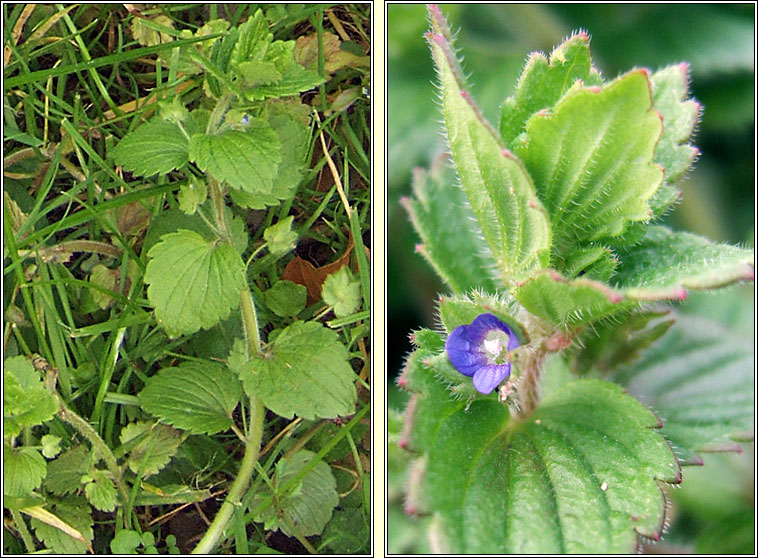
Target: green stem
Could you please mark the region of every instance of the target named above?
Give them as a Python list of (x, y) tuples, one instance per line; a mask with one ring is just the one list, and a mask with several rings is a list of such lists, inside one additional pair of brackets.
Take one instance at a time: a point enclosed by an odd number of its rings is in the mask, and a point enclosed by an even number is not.
[[(261, 401), (256, 396), (249, 396), (250, 419), (245, 452), (238, 474), (225, 500), (216, 516), (203, 537), (192, 552), (194, 554), (209, 554), (213, 551), (224, 535), (225, 530), (231, 519), (236, 508), (241, 506), (241, 500), (247, 490), (258, 460), (262, 438), (265, 408)], [(248, 352), (260, 353), (260, 340), (254, 303), (250, 291), (246, 289), (241, 294), (241, 306), (243, 325), (245, 329), (248, 346)]]
[(218, 231), (222, 234), (224, 238), (231, 238), (231, 235), (228, 229), (226, 221), (224, 197), (224, 193), (221, 186), (216, 179), (209, 176), (210, 196), (214, 207), (215, 225)]
[(21, 514), (16, 509), (11, 509), (11, 513), (16, 527), (27, 549), (27, 553), (33, 553), (36, 551), (33, 539), (29, 531)]
[(59, 406), (58, 415), (63, 421), (67, 422), (79, 432), (84, 437), (89, 440), (95, 452), (104, 460), (116, 486), (123, 502), (125, 503), (129, 501), (129, 497), (125, 487), (122, 481), (122, 472), (117, 463), (115, 456), (104, 441), (90, 424), (68, 407), (60, 395), (54, 389), (55, 383), (54, 376), (57, 372), (52, 369), (48, 372), (48, 377), (46, 381), (49, 390), (52, 385), (52, 393), (56, 397)]
[(227, 526), (231, 519), (235, 509), (241, 505), (241, 499), (247, 489), (258, 459), (262, 437), (265, 408), (256, 397), (250, 397), (250, 430), (247, 441), (246, 448), (239, 472), (224, 502), (212, 523), (201, 540), (192, 552), (194, 554), (208, 554), (212, 552), (222, 537)]

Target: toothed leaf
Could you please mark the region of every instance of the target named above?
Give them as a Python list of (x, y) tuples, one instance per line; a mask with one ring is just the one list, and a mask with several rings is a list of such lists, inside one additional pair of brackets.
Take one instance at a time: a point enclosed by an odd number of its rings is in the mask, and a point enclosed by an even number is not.
[(29, 360), (21, 356), (16, 356), (5, 360), (3, 370), (3, 424), (4, 436), (12, 438), (20, 434), (23, 428), (41, 424), (54, 416), (58, 408), (54, 397), (45, 387), (38, 372)]
[(203, 171), (239, 190), (253, 194), (259, 192), (268, 193), (272, 191), (281, 159), (280, 140), (276, 133), (266, 121), (256, 118), (251, 118), (247, 127), (244, 131), (229, 129), (215, 135), (207, 134), (196, 134), (191, 137), (189, 147), (190, 158)]
[(33, 515), (30, 523), (38, 539), (55, 554), (61, 555), (76, 554), (85, 554), (88, 549), (92, 551), (90, 544), (95, 536), (92, 528), (94, 521), (91, 515), (91, 506), (83, 497), (75, 496), (70, 496), (61, 501), (54, 500), (45, 506), (41, 513)]
[(213, 434), (229, 429), (233, 424), (232, 413), (238, 404), (242, 393), (241, 385), (233, 372), (224, 366), (210, 363), (186, 362), (176, 367), (165, 368), (149, 379), (146, 386), (139, 394), (140, 404), (143, 409), (169, 424), (195, 434)]
[(120, 437), (121, 444), (127, 444), (138, 437), (140, 439), (130, 446), (128, 465), (132, 472), (140, 474), (143, 479), (159, 473), (169, 462), (186, 436), (177, 430), (166, 425), (142, 421), (127, 425), (121, 432)]
[[(285, 492), (277, 491), (274, 495), (268, 486), (257, 492), (251, 506), (254, 510), (257, 503), (267, 503), (262, 512), (255, 516), (255, 521), (264, 522), (267, 529), (272, 531), (278, 529), (288, 537), (296, 533), (302, 536), (319, 535), (332, 516), (332, 512), (339, 502), (335, 479), (328, 464), (319, 460), (311, 467), (315, 454), (307, 450), (301, 450), (291, 456), (283, 458), (277, 465), (273, 481), (274, 487), (280, 487), (307, 467), (310, 468), (291, 490)], [(268, 503), (272, 500), (275, 504)]]
[(541, 52), (532, 53), (519, 79), (514, 96), (507, 98), (502, 107), (500, 126), (500, 131), (503, 142), (512, 147), (514, 139), (522, 133), (527, 119), (533, 114), (543, 109), (552, 108), (569, 88), (579, 79), (586, 85), (602, 85), (602, 80), (598, 72), (592, 68), (588, 35), (579, 32), (554, 49), (548, 60)]
[(662, 182), (663, 173), (660, 167), (652, 162), (654, 150), (662, 131), (661, 117), (652, 109), (651, 91), (647, 71), (635, 70), (602, 87), (575, 87), (564, 95), (553, 109), (535, 114), (526, 123), (526, 133), (515, 148), (531, 175), (539, 196), (548, 212), (553, 236), (553, 250), (559, 259), (578, 244), (621, 235), (629, 222), (646, 221), (651, 215), (648, 202)]
[(219, 241), (209, 242), (196, 232), (184, 230), (175, 233), (163, 235), (160, 242), (151, 248), (144, 280), (148, 286), (148, 297), (154, 306), (158, 322), (171, 336), (193, 333), (201, 328), (208, 329), (228, 316), (232, 308), (239, 304), (239, 294), (246, 285), (243, 263), (234, 247), (228, 243)]
[(84, 490), (87, 500), (91, 503), (93, 507), (101, 511), (109, 512), (115, 510), (117, 503), (117, 493), (112, 481), (108, 476), (106, 472), (101, 470), (95, 470), (90, 473), (92, 480), (86, 484)]
[(701, 107), (694, 99), (688, 99), (688, 66), (684, 63), (659, 70), (651, 76), (654, 109), (660, 112), (663, 118), (664, 130), (656, 149), (654, 161), (664, 167), (666, 184), (671, 184), (679, 180), (691, 166), (698, 153), (697, 148), (688, 143), (697, 122)]
[(564, 328), (581, 326), (633, 307), (638, 304), (633, 301), (625, 301), (623, 295), (603, 283), (591, 279), (579, 278), (570, 281), (551, 269), (536, 275), (518, 287), (513, 295), (528, 311), (553, 324)]
[(436, 16), (432, 13), (432, 32), (427, 36), (437, 68), (443, 105), (443, 113), (448, 141), (461, 183), (482, 234), (488, 246), (496, 268), (503, 281), (508, 284), (532, 269), (546, 266), (550, 242), (550, 231), (546, 214), (535, 194), (534, 186), (523, 165), (510, 151), (506, 150), (471, 98), (454, 53), (449, 31), (441, 15)]
[(189, 142), (186, 136), (177, 124), (155, 116), (151, 121), (141, 125), (121, 140), (114, 150), (113, 154), (116, 164), (139, 176), (164, 175), (171, 171), (182, 167), (188, 162)]
[(665, 425), (662, 432), (678, 451), (679, 457), (683, 462), (700, 463), (697, 452), (739, 450), (736, 442), (752, 440), (754, 436), (754, 382), (755, 364), (753, 344), (738, 338), (714, 322), (697, 317), (680, 315), (676, 323), (660, 341), (645, 352), (640, 360), (619, 370), (614, 376), (615, 380), (626, 387), (629, 392), (654, 409)]
[(252, 356), (249, 363), (239, 372), (246, 393), (260, 398), (270, 410), (282, 416), (292, 418), (295, 414), (309, 421), (315, 417), (332, 418), (353, 413), (356, 399), (355, 376), (349, 364), (347, 351), (334, 332), (317, 322), (296, 322), (284, 329), (267, 347), (265, 354)]
[[(440, 161), (428, 172), (418, 168), (413, 177), (413, 197), (405, 200), (404, 205), (410, 216), (412, 222), (423, 243), (418, 249), (444, 281), (457, 293), (464, 293), (476, 288), (495, 293), (497, 288), (488, 257), (489, 249), (481, 236), (477, 233), (474, 218), (462, 188), (456, 184), (455, 169), (450, 165)], [(450, 234), (451, 222), (459, 225), (454, 234)]]
[(45, 460), (36, 448), (27, 447), (14, 448), (4, 443), (3, 452), (3, 494), (7, 496), (25, 496), (39, 487), (46, 473), (47, 464)]
[(450, 553), (494, 554), (547, 553), (627, 553), (636, 550), (639, 534), (657, 539), (663, 526), (666, 500), (657, 481), (680, 482), (680, 467), (670, 447), (655, 428), (661, 426), (655, 415), (615, 385), (598, 380), (577, 380), (553, 389), (530, 417), (520, 424), (511, 421), (508, 408), (494, 399), (456, 402), (414, 352), (407, 366), (405, 387), (423, 390), (408, 407), (405, 446), (426, 455), (426, 466), (421, 477), (413, 480), (422, 492), (431, 512), (440, 515), (444, 537), (441, 544)]
[(617, 288), (630, 297), (648, 300), (685, 297), (687, 289), (709, 289), (723, 286), (742, 280), (752, 280), (754, 276), (754, 256), (752, 250), (714, 243), (705, 238), (685, 232), (673, 232), (663, 226), (650, 227), (642, 241), (619, 254), (620, 262), (613, 280)]

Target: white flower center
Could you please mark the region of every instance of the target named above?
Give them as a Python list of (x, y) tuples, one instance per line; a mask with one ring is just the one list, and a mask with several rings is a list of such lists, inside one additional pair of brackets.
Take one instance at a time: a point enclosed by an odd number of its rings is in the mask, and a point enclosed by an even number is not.
[(507, 348), (509, 341), (509, 337), (507, 333), (498, 329), (493, 329), (487, 333), (482, 344), (482, 348), (486, 355), (488, 364), (503, 364), (508, 361), (507, 357), (508, 353)]
[(486, 351), (496, 358), (500, 354), (501, 350), (501, 340), (497, 338), (493, 339), (484, 339), (484, 346)]

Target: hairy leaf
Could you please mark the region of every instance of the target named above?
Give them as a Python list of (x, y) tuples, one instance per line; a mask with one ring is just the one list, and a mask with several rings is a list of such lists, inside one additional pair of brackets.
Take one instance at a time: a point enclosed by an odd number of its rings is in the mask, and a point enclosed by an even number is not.
[[(266, 485), (256, 493), (251, 507), (255, 508), (257, 504), (266, 503), (273, 498), (275, 505), (267, 504), (255, 517), (255, 521), (264, 522), (267, 530), (279, 529), (287, 536), (299, 535), (308, 536), (320, 534), (331, 517), (333, 510), (339, 502), (335, 480), (329, 465), (319, 460), (289, 492), (272, 494), (270, 487)], [(283, 458), (277, 463), (276, 472), (273, 481), (275, 487), (279, 487), (298, 474), (313, 461), (316, 453), (306, 450), (301, 450), (291, 456)]]
[(132, 472), (141, 474), (143, 479), (156, 474), (168, 464), (185, 437), (178, 431), (168, 426), (161, 424), (155, 424), (143, 421), (129, 424), (121, 431), (120, 440), (122, 444), (126, 444), (138, 438), (135, 444), (131, 444), (128, 463)]
[(635, 301), (625, 300), (623, 294), (598, 281), (581, 277), (570, 281), (551, 269), (536, 275), (519, 286), (514, 293), (515, 298), (530, 312), (554, 325), (568, 328), (584, 325), (609, 316), (618, 312), (630, 309), (638, 305)]
[(85, 495), (87, 499), (92, 505), (96, 509), (107, 512), (113, 511), (116, 507), (117, 503), (117, 493), (112, 481), (106, 472), (101, 470), (96, 470), (91, 473), (91, 481), (85, 485)]
[(283, 329), (273, 342), (268, 345), (263, 355), (253, 355), (250, 361), (240, 374), (246, 392), (260, 398), (270, 410), (288, 419), (296, 415), (308, 420), (318, 417), (327, 418), (348, 415), (354, 412), (356, 393), (354, 384), (355, 376), (349, 364), (347, 351), (334, 332), (317, 322), (297, 322)]
[(141, 125), (121, 140), (115, 148), (113, 153), (115, 162), (126, 170), (140, 176), (150, 176), (156, 174), (164, 175), (171, 171), (182, 167), (188, 162), (189, 148), (189, 142), (186, 136), (177, 124), (157, 117), (146, 123)]
[(26, 447), (14, 448), (4, 442), (3, 449), (3, 494), (9, 496), (24, 496), (38, 488), (46, 474), (46, 462), (38, 450), (32, 447)]
[(49, 462), (47, 466), (47, 474), (44, 483), (46, 489), (58, 495), (65, 495), (79, 490), (82, 486), (82, 477), (90, 468), (93, 464), (93, 459), (90, 451), (85, 445), (81, 444), (73, 447), (55, 459)]
[(350, 315), (356, 311), (360, 306), (361, 302), (360, 289), (360, 282), (354, 279), (348, 267), (344, 266), (327, 277), (322, 286), (322, 296), (325, 303), (334, 309), (335, 316), (342, 317)]
[(620, 262), (613, 280), (628, 296), (643, 299), (682, 298), (686, 295), (686, 289), (706, 289), (720, 287), (742, 280), (752, 280), (754, 276), (754, 256), (752, 250), (717, 244), (697, 235), (683, 232), (672, 232), (664, 227), (657, 226), (649, 228), (644, 238), (637, 244), (626, 249), (619, 256)]
[(91, 516), (91, 507), (83, 497), (75, 496), (70, 496), (63, 500), (54, 500), (46, 506), (47, 516), (38, 516), (47, 520), (43, 521), (37, 517), (33, 517), (31, 525), (36, 535), (53, 553), (61, 555), (74, 554), (85, 554), (88, 549), (92, 551), (90, 544), (95, 536), (92, 528), (94, 521)]
[(295, 316), (306, 307), (307, 293), (307, 289), (303, 286), (287, 280), (280, 280), (275, 283), (272, 288), (265, 292), (263, 298), (266, 305), (270, 309), (277, 315), (281, 317), (288, 317)]
[(228, 429), (233, 425), (232, 413), (238, 404), (242, 393), (240, 382), (228, 368), (214, 363), (184, 362), (177, 367), (163, 368), (158, 374), (149, 379), (146, 386), (139, 394), (140, 405), (148, 412), (169, 424), (195, 434), (214, 434)]
[(148, 284), (148, 297), (154, 306), (158, 323), (171, 335), (194, 333), (201, 328), (208, 329), (228, 316), (232, 308), (239, 304), (239, 294), (246, 286), (243, 263), (234, 247), (224, 241), (209, 242), (196, 232), (185, 230), (162, 236), (160, 242), (151, 248), (148, 254), (150, 258), (143, 281)]
[(658, 343), (647, 350), (639, 361), (621, 368), (615, 375), (614, 379), (627, 387), (628, 391), (655, 410), (664, 422), (663, 433), (672, 443), (684, 463), (702, 463), (696, 452), (739, 450), (738, 441), (752, 440), (754, 436), (754, 381), (755, 365), (753, 344), (738, 338), (714, 322), (697, 317), (680, 315), (676, 323)]
[(54, 397), (44, 386), (37, 371), (29, 360), (22, 356), (17, 356), (5, 360), (3, 370), (3, 430), (6, 437), (16, 437), (24, 427), (29, 427), (41, 424), (53, 417), (58, 408)]
[(528, 173), (520, 161), (504, 147), (471, 98), (454, 52), (448, 27), (437, 7), (430, 8), (432, 31), (427, 36), (437, 68), (443, 107), (443, 113), (448, 141), (461, 183), (501, 279), (508, 284), (529, 270), (547, 265), (550, 231), (547, 218)]
[(262, 192), (266, 193), (272, 190), (281, 160), (280, 141), (276, 133), (267, 122), (261, 119), (252, 118), (244, 131), (229, 129), (217, 134), (196, 134), (191, 137), (189, 147), (190, 159), (197, 164), (200, 169), (232, 187), (250, 193)]
[(516, 147), (516, 152), (523, 160), (537, 188), (537, 192), (549, 215), (553, 238), (553, 250), (559, 257), (578, 243), (584, 243), (621, 235), (630, 221), (645, 221), (651, 216), (648, 202), (662, 182), (663, 170), (652, 162), (655, 147), (662, 133), (661, 116), (653, 110), (649, 77), (646, 70), (634, 70), (602, 87), (575, 87), (565, 94), (551, 111), (540, 111), (527, 121), (525, 135)]
[[(419, 169), (415, 171), (413, 181), (413, 198), (403, 198), (402, 203), (409, 214), (412, 222), (423, 243), (416, 248), (427, 260), (442, 279), (457, 293), (464, 293), (479, 287), (489, 292), (496, 292), (498, 282), (489, 259), (489, 249), (480, 234), (476, 230), (474, 218), (462, 188), (456, 184), (455, 170), (446, 160), (438, 159), (429, 172)], [(457, 223), (457, 229), (451, 233), (451, 223)]]
[(664, 438), (654, 429), (661, 424), (650, 411), (613, 384), (597, 380), (576, 380), (553, 389), (533, 414), (522, 422), (512, 422), (508, 408), (494, 399), (479, 399), (470, 404), (453, 400), (420, 359), (411, 357), (404, 374), (406, 388), (424, 390), (409, 404), (404, 445), (425, 455), (426, 462), (408, 490), (422, 490), (429, 511), (439, 514), (444, 535), (442, 545), (449, 553), (622, 553), (635, 551), (639, 535), (658, 539), (663, 525), (666, 500), (657, 481), (681, 482), (679, 464)]
[(533, 114), (541, 110), (552, 108), (569, 88), (579, 79), (584, 85), (602, 85), (602, 80), (598, 72), (592, 67), (588, 35), (582, 31), (573, 35), (552, 51), (549, 60), (539, 51), (531, 54), (517, 84), (515, 95), (506, 99), (501, 110), (500, 132), (503, 142), (512, 147), (515, 139), (523, 132), (526, 121)]
[(687, 98), (689, 82), (689, 66), (683, 63), (659, 70), (651, 76), (653, 99), (653, 106), (663, 116), (664, 131), (656, 147), (654, 161), (664, 167), (666, 184), (671, 184), (679, 180), (690, 167), (699, 153), (698, 149), (688, 142), (693, 133), (701, 108), (700, 104), (694, 100)]

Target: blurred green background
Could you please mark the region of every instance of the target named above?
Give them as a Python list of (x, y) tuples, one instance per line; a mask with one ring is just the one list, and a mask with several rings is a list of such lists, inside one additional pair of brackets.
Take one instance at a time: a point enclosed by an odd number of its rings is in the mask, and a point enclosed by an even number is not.
[[(549, 5), (443, 4), (442, 8), (457, 35), (457, 45), (464, 57), (463, 66), (471, 77), (472, 94), (488, 119), (498, 127), (500, 104), (511, 94), (529, 53), (537, 50), (547, 53), (573, 31), (581, 28), (590, 34), (593, 61), (607, 81), (634, 67), (658, 68), (683, 61), (690, 62), (692, 95), (705, 107), (694, 141), (702, 152), (688, 178), (679, 184), (684, 200), (665, 221), (672, 228), (698, 233), (718, 241), (754, 246), (755, 172), (754, 4), (644, 5), (560, 4)], [(434, 327), (435, 296), (447, 290), (413, 247), (419, 241), (398, 201), (409, 194), (412, 168), (426, 167), (445, 151), (433, 66), (423, 34), (427, 29), (425, 5), (419, 4), (387, 5), (387, 128), (388, 296), (387, 353), (390, 409), (402, 410), (405, 396), (394, 388), (394, 380), (411, 348), (407, 334), (420, 327)], [(753, 444), (738, 456), (706, 456), (706, 468), (687, 468), (684, 486), (674, 496), (685, 503), (674, 507), (672, 528), (661, 549), (690, 552), (731, 552), (751, 551), (753, 547)], [(428, 552), (422, 532), (426, 519), (407, 521), (400, 507), (407, 457), (390, 448), (389, 552)], [(733, 327), (751, 328), (753, 321), (752, 286), (731, 289), (706, 301), (699, 295), (684, 303)], [(698, 490), (715, 482), (711, 475), (729, 475), (732, 482), (728, 495), (738, 494), (725, 506), (710, 506), (715, 492), (698, 497)], [(723, 308), (741, 308), (739, 317), (723, 313)], [(390, 414), (390, 430), (399, 417)], [(728, 532), (730, 544), (722, 538)]]

